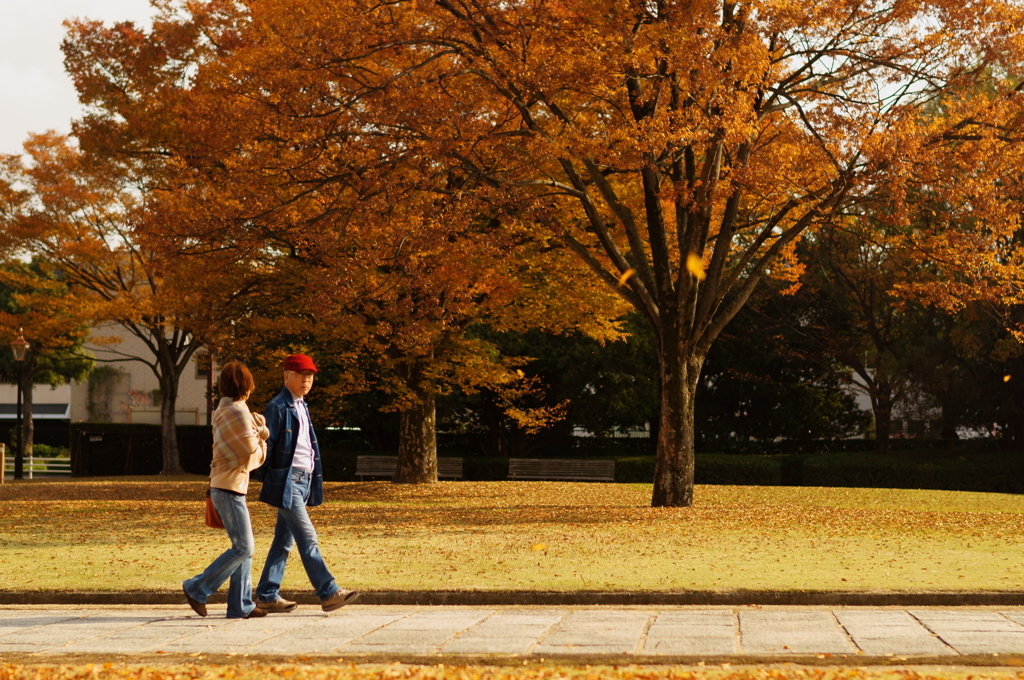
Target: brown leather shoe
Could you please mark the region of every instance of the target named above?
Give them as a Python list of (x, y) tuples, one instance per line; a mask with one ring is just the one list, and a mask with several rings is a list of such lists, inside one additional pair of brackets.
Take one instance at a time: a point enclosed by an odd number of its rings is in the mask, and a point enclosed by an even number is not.
[(257, 600), (257, 606), (269, 613), (285, 613), (293, 611), (297, 606), (296, 602), (287, 600), (280, 597), (273, 601), (267, 601)]
[(322, 609), (326, 612), (330, 612), (355, 601), (361, 595), (356, 591), (343, 589), (339, 589), (335, 594), (321, 602)]
[(245, 618), (258, 618), (267, 616), (268, 612), (257, 605)]
[(201, 603), (191, 597), (185, 590), (183, 585), (183, 589), (187, 602), (196, 614), (202, 617), (207, 616), (207, 609), (205, 603)]

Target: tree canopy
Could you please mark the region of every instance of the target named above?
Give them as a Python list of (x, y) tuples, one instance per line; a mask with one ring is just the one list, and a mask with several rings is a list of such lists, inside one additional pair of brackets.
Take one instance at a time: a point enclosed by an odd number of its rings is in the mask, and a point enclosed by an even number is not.
[[(598, 280), (644, 315), (657, 337), (662, 399), (653, 505), (690, 505), (693, 501), (693, 400), (702, 365), (712, 344), (765, 276), (796, 282), (803, 269), (794, 247), (802, 236), (820, 229), (841, 229), (844, 220), (869, 208), (914, 241), (921, 257), (985, 275), (999, 273), (1007, 262), (1005, 246), (1019, 225), (1021, 87), (1017, 75), (1023, 61), (1019, 4), (900, 0), (893, 2), (631, 2), (584, 0), (535, 2), (339, 3), (281, 0), (250, 6), (244, 19), (215, 39), (225, 52), (197, 74), (192, 124), (206, 146), (214, 136), (233, 151), (221, 164), (224, 176), (281, 176), (282, 163), (294, 171), (281, 183), (302, 199), (329, 185), (356, 192), (385, 185), (515, 210), (529, 228), (573, 251)], [(312, 223), (286, 219), (296, 200), (259, 192), (289, 227), (313, 239)], [(963, 297), (971, 282), (947, 280), (930, 294)], [(934, 220), (915, 221), (921, 191), (929, 192)], [(219, 126), (225, 119), (259, 121), (252, 126)], [(311, 158), (331, 160), (329, 174), (320, 163), (297, 162)]]
[[(276, 0), (247, 4), (217, 1), (167, 3), (149, 33), (127, 24), (74, 23), (64, 49), (88, 114), (75, 128), (82, 146), (109, 175), (131, 177), (137, 192), (101, 195), (121, 209), (139, 200), (129, 243), (159, 255), (158, 280), (175, 282), (164, 302), (183, 319), (207, 297), (219, 301), (187, 324), (228, 343), (241, 322), (274, 337), (334, 347), (340, 356), (356, 345), (376, 351), (399, 409), (426, 407), (444, 381), (476, 388), (487, 374), (512, 380), (510, 366), (486, 360), (493, 348), (464, 333), (478, 321), (502, 330), (575, 327), (607, 340), (616, 336), (614, 295), (647, 322), (657, 350), (660, 390), (653, 505), (686, 506), (693, 503), (694, 401), (710, 348), (767, 277), (795, 290), (806, 270), (797, 245), (806, 237), (821, 243), (869, 223), (921, 273), (900, 285), (904, 293), (953, 309), (975, 298), (1013, 299), (1019, 289), (1021, 204), (1024, 39), (1019, 34), (1024, 8), (1016, 1), (840, 0), (831, 3), (589, 0), (395, 2)], [(49, 141), (45, 152), (66, 156), (74, 151)]]

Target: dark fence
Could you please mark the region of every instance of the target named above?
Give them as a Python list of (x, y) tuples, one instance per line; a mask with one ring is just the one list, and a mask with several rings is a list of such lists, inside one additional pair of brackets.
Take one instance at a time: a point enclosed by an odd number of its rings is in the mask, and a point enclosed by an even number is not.
[[(133, 475), (158, 475), (162, 468), (162, 438), (160, 425), (99, 423), (74, 423), (70, 429), (72, 476), (79, 477)], [(208, 425), (180, 425), (176, 428), (181, 465), (187, 473), (207, 475), (212, 456), (212, 432)]]

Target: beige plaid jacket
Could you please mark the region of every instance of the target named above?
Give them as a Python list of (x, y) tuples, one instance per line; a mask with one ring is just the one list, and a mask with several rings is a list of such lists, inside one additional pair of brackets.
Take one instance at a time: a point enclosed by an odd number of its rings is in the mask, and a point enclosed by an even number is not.
[(247, 492), (250, 472), (262, 465), (266, 457), (266, 443), (269, 433), (262, 415), (250, 413), (246, 403), (223, 397), (213, 415), (213, 458), (211, 464), (211, 487), (243, 493)]

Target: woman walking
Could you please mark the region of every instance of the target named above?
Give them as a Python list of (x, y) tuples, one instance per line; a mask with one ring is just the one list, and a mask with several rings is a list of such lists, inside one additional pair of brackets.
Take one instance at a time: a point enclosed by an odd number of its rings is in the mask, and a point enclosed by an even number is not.
[(232, 545), (200, 574), (183, 582), (183, 589), (189, 605), (200, 616), (207, 616), (206, 601), (226, 580), (230, 579), (227, 603), (227, 618), (248, 618), (266, 616), (266, 611), (257, 607), (252, 598), (251, 569), (254, 541), (246, 500), (250, 472), (264, 463), (266, 456), (266, 443), (269, 433), (262, 415), (251, 413), (246, 403), (254, 388), (254, 381), (248, 369), (241, 362), (230, 362), (222, 367), (219, 380), (220, 402), (213, 415), (213, 457), (210, 476), (210, 497), (220, 516)]

